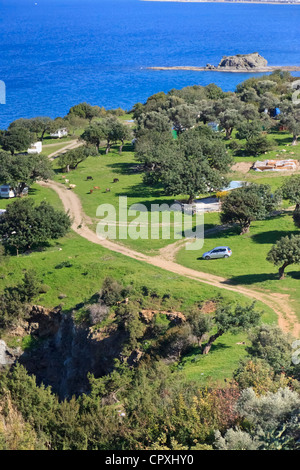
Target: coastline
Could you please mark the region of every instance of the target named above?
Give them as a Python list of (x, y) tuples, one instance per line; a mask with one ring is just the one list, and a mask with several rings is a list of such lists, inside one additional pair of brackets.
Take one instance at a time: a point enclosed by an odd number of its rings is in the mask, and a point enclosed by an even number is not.
[[(161, 71), (170, 71), (174, 70), (189, 71), (205, 72), (238, 73), (264, 73), (273, 72), (277, 70), (287, 71), (291, 72), (300, 71), (300, 66), (270, 66), (258, 68), (251, 68), (253, 69), (245, 68), (243, 69), (219, 67), (220, 68), (212, 68), (192, 66), (172, 66), (168, 67), (163, 66), (159, 67), (146, 67), (150, 70)], [(144, 1), (174, 1), (172, 0), (141, 0)], [(183, 1), (181, 0), (173, 0), (176, 1)], [(191, 0), (196, 2), (197, 0)]]
[(257, 4), (262, 5), (266, 4), (279, 5), (300, 5), (300, 1), (295, 2), (277, 1), (263, 1), (255, 0), (257, 1), (245, 0), (141, 0), (139, 1), (150, 2), (167, 2), (172, 3), (170, 2), (183, 3), (217, 3), (238, 4)]

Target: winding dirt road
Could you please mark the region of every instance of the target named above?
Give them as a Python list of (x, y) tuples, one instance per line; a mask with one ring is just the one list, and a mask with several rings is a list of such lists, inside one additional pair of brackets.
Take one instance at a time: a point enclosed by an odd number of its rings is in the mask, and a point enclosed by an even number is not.
[[(84, 142), (79, 140), (72, 140), (74, 141), (70, 142), (65, 146), (54, 152), (49, 155), (48, 157), (50, 160), (54, 160), (58, 156), (68, 151), (68, 150), (72, 150), (81, 146), (84, 145)], [(43, 147), (48, 148), (56, 146), (59, 144), (50, 144)]]
[(278, 315), (278, 324), (284, 332), (289, 332), (297, 339), (300, 335), (300, 324), (293, 310), (289, 304), (289, 295), (274, 293), (267, 293), (258, 291), (239, 285), (231, 284), (230, 280), (221, 277), (191, 269), (183, 266), (174, 261), (174, 252), (181, 248), (182, 244), (177, 242), (160, 250), (159, 256), (149, 256), (131, 249), (119, 243), (110, 240), (98, 238), (97, 234), (88, 227), (94, 222), (84, 213), (79, 197), (72, 190), (68, 189), (63, 185), (53, 181), (41, 182), (39, 184), (55, 191), (60, 198), (66, 211), (68, 211), (72, 220), (72, 229), (79, 235), (93, 243), (136, 260), (139, 260), (165, 270), (212, 286), (241, 294), (253, 300), (260, 301), (272, 309)]

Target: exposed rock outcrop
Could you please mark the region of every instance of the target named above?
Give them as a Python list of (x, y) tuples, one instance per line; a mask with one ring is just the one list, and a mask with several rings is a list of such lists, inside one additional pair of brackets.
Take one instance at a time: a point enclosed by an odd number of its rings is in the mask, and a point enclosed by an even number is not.
[(176, 324), (180, 324), (185, 322), (186, 321), (186, 317), (180, 312), (170, 311), (164, 311), (147, 309), (143, 309), (140, 313), (141, 318), (145, 323), (149, 323), (153, 320), (154, 316), (159, 314), (166, 315), (167, 319), (172, 323), (175, 325)]
[(114, 366), (114, 359), (120, 357), (126, 335), (124, 331), (114, 328), (104, 334), (97, 334), (87, 325), (76, 325), (72, 314), (63, 314), (60, 308), (50, 310), (37, 306), (32, 308), (32, 312), (28, 324), (28, 330), (39, 340), (34, 348), (25, 351), (17, 361), (26, 367), (28, 373), (36, 376), (37, 383), (52, 387), (53, 390), (61, 399), (89, 392), (88, 373), (92, 373), (95, 377), (100, 377), (112, 371)]
[(256, 53), (244, 54), (239, 54), (232, 56), (223, 56), (223, 57), (218, 66), (218, 68), (222, 68), (245, 69), (259, 69), (267, 67), (268, 63), (266, 59), (262, 57), (259, 53), (255, 52)]
[(19, 358), (22, 353), (21, 348), (17, 348), (13, 349), (8, 347), (4, 340), (0, 340), (0, 369), (5, 367), (10, 366)]
[(173, 66), (147, 67), (152, 70), (174, 70), (197, 71), (201, 72), (205, 71), (238, 73), (242, 72), (249, 73), (249, 72), (256, 73), (261, 72), (259, 73), (272, 72), (278, 70), (293, 72), (291, 71), (300, 71), (300, 65), (291, 65), (268, 65), (267, 60), (258, 53), (254, 52), (249, 54), (239, 54), (232, 56), (223, 56), (223, 57), (218, 65), (213, 65), (209, 63), (205, 66)]

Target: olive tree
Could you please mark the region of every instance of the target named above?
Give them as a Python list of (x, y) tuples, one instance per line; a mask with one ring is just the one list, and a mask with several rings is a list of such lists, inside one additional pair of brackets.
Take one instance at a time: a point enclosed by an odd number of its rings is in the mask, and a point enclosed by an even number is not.
[(296, 210), (300, 210), (300, 175), (292, 175), (290, 178), (286, 179), (281, 189), (282, 191), (283, 198), (289, 200), (291, 204), (295, 204), (296, 206)]
[(43, 155), (10, 155), (5, 152), (0, 152), (0, 183), (5, 184), (9, 184), (15, 191), (17, 196), (22, 196), (25, 187), (30, 187), (35, 181), (42, 180), (44, 181), (49, 179), (53, 176), (53, 172), (50, 159)]
[(279, 278), (284, 280), (285, 273), (285, 269), (289, 266), (293, 264), (300, 264), (300, 235), (292, 235), (290, 236), (283, 237), (274, 244), (268, 254), (266, 259), (270, 262), (279, 267)]
[(241, 229), (241, 235), (249, 232), (252, 221), (265, 219), (264, 218), (268, 215), (278, 206), (280, 199), (280, 192), (273, 194), (269, 185), (264, 185), (251, 184), (251, 185), (242, 187), (232, 191), (225, 197), (222, 203), (221, 222), (225, 224), (238, 224)]

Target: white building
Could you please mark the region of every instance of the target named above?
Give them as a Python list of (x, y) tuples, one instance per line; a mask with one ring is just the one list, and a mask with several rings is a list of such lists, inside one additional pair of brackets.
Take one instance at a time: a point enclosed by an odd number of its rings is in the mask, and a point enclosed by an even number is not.
[(28, 154), (40, 154), (42, 151), (42, 142), (37, 142), (33, 144), (32, 144), (30, 148), (27, 151)]
[(68, 135), (68, 129), (66, 128), (62, 128), (60, 129), (59, 129), (53, 133), (50, 134), (50, 137), (55, 138), (60, 138), (64, 137)]

